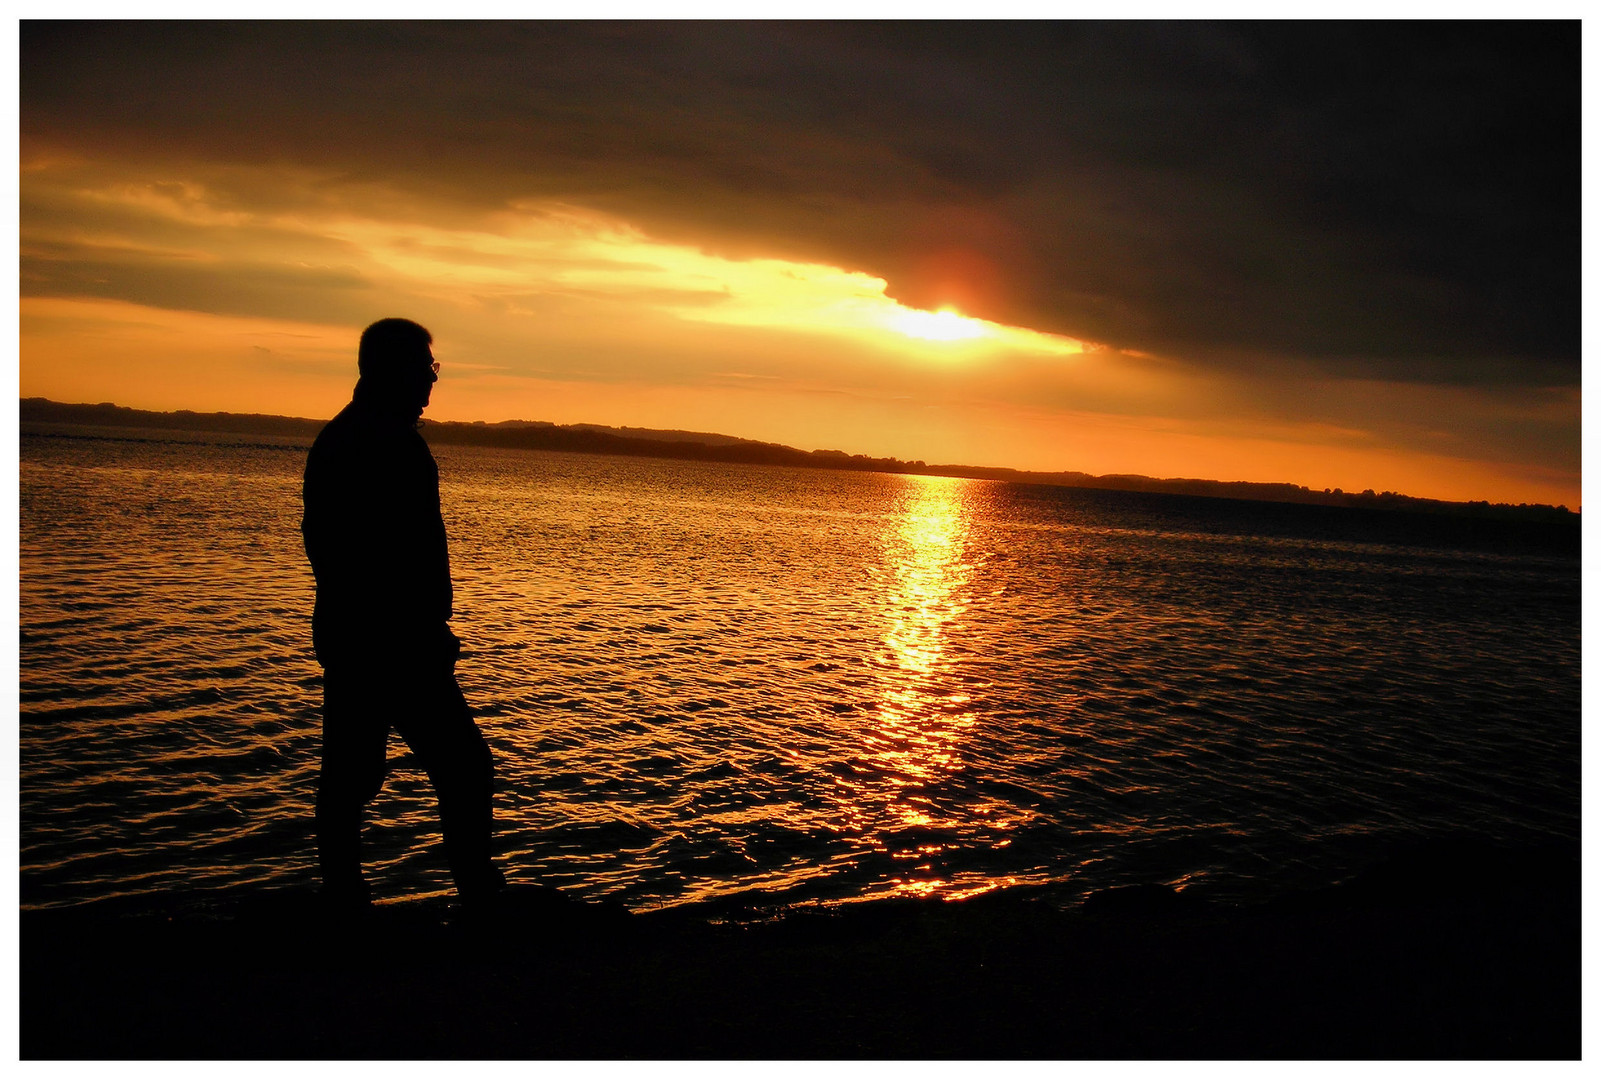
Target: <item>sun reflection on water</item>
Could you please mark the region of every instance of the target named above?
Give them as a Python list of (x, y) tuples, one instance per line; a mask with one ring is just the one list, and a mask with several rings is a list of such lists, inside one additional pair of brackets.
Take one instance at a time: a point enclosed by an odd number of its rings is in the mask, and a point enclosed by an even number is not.
[[(969, 612), (978, 560), (972, 540), (972, 483), (951, 478), (908, 477), (903, 502), (885, 527), (881, 599), (883, 649), (876, 658), (877, 706), (862, 740), (865, 762), (880, 779), (877, 831), (947, 834), (964, 826), (941, 811), (930, 789), (961, 766), (960, 754), (966, 733), (976, 722), (969, 693), (955, 677), (951, 640)], [(910, 862), (906, 872), (892, 879), (895, 892), (916, 896), (941, 895), (956, 900), (1006, 883), (946, 880), (935, 867), (947, 844), (935, 842), (899, 849), (895, 856)]]
[(967, 611), (974, 568), (967, 551), (970, 523), (960, 481), (929, 477), (914, 480), (894, 531), (886, 539), (888, 571), (884, 601), (886, 653), (880, 664), (879, 734), (889, 745), (877, 752), (877, 760), (907, 781), (926, 781), (950, 765), (958, 731), (972, 723), (967, 694), (951, 690), (941, 677), (948, 667), (947, 653), (949, 632)]

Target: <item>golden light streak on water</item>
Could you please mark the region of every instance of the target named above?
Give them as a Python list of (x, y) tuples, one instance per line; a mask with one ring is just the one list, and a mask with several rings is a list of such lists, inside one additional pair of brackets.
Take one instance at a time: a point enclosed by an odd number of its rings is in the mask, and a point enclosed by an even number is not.
[(947, 901), (958, 901), (967, 899), (1002, 888), (1019, 884), (1022, 879), (1006, 876), (958, 886), (956, 882), (943, 879), (896, 880), (896, 893), (917, 898), (925, 898), (937, 895)]
[[(951, 632), (967, 612), (976, 566), (969, 549), (972, 515), (968, 500), (974, 487), (965, 481), (934, 477), (909, 477), (903, 503), (885, 534), (885, 588), (882, 601), (884, 655), (878, 673), (878, 702), (868, 756), (895, 789), (933, 784), (960, 765), (959, 752), (965, 734), (975, 723), (968, 694), (950, 685), (948, 650)], [(892, 794), (889, 806), (898, 826), (931, 827), (945, 826), (922, 806)], [(922, 878), (896, 880), (896, 892), (917, 896), (944, 893), (955, 883)], [(942, 847), (935, 845), (914, 853), (921, 858), (939, 854)]]

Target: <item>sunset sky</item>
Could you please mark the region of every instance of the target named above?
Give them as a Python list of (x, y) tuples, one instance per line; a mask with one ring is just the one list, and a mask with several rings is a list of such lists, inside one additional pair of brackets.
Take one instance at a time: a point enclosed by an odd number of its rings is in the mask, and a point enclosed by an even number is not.
[(803, 23), (25, 24), (20, 51), (21, 395), (142, 407), (331, 416), (350, 398), (358, 331), (377, 317), (405, 315), (430, 327), (444, 371), (428, 417), (450, 420), (528, 419), (706, 430), (815, 448), (951, 463), (1265, 481), (1509, 502), (1580, 503), (1580, 73), (1578, 24)]

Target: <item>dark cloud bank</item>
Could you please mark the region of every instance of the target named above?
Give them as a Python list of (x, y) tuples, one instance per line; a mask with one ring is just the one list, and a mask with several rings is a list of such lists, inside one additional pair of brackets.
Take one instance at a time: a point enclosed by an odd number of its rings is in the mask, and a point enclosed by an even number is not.
[[(23, 157), (70, 152), (151, 169), (169, 161), (214, 168), (287, 165), (318, 170), (331, 193), (380, 183), (468, 215), (524, 199), (558, 199), (627, 216), (655, 235), (727, 252), (821, 260), (885, 276), (893, 296), (920, 307), (953, 301), (972, 314), (1213, 366), (1261, 369), (1306, 361), (1333, 375), (1469, 385), (1577, 386), (1580, 330), (1579, 23), (1164, 23), (22, 24), (21, 135)], [(237, 187), (248, 206), (307, 194)]]

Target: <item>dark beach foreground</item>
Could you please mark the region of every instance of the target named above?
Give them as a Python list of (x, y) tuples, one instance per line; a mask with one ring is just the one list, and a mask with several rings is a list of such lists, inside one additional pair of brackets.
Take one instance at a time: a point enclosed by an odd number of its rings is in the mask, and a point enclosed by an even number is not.
[(283, 892), (226, 901), (174, 900), (168, 909), (24, 911), (21, 918), (21, 1055), (25, 1058), (464, 1058), (479, 1059), (756, 1058), (1034, 1059), (1269, 1058), (1573, 1059), (1580, 1056), (1580, 881), (1577, 849), (1512, 852), (1468, 844), (1438, 844), (1405, 852), (1340, 886), (1244, 908), (1208, 904), (1158, 886), (1110, 890), (1067, 912), (1022, 895), (765, 910), (738, 905), (705, 905), (634, 914), (531, 885), (515, 888), (499, 912), (475, 919), (439, 899), (382, 905), (358, 920), (330, 921), (307, 895)]

